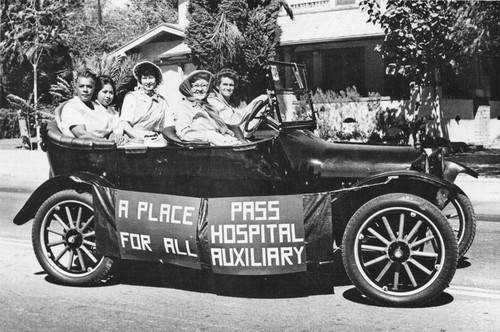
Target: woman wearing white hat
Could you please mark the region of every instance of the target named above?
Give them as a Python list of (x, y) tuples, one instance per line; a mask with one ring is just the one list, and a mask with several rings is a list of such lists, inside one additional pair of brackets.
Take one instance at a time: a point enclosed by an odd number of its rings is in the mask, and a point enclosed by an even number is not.
[(135, 65), (133, 69), (133, 76), (137, 79), (139, 86), (135, 91), (130, 92), (125, 96), (122, 107), (120, 117), (124, 131), (131, 138), (142, 138), (158, 135), (165, 127), (174, 125), (172, 112), (164, 98), (156, 92), (156, 88), (162, 82), (162, 74), (160, 68), (154, 64), (148, 61), (144, 61)]

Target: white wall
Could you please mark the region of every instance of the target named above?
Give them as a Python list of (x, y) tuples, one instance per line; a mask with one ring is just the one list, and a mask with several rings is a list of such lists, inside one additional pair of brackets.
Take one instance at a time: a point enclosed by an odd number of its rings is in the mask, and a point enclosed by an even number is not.
[(161, 69), (163, 73), (163, 83), (161, 87), (160, 86), (161, 91), (159, 91), (165, 98), (171, 108), (176, 110), (181, 100), (181, 95), (178, 88), (182, 80), (182, 76), (183, 76), (181, 67), (177, 65), (161, 65)]

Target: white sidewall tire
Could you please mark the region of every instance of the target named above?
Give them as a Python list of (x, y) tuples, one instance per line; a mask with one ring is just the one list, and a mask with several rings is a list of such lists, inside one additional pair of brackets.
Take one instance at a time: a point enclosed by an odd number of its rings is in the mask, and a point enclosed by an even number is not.
[[(79, 248), (70, 248), (67, 240), (69, 232), (62, 227), (58, 219), (63, 222), (68, 222), (66, 206), (77, 211), (81, 210), (81, 217), (88, 217), (80, 223), (81, 229), (93, 213), (92, 197), (88, 192), (79, 193), (72, 189), (68, 189), (56, 193), (47, 199), (38, 210), (33, 223), (32, 234), (33, 247), (37, 260), (46, 272), (59, 283), (76, 286), (86, 286), (95, 284), (108, 279), (114, 260), (110, 257), (98, 255), (93, 246), (83, 242)], [(93, 219), (81, 233), (88, 234), (95, 230)], [(89, 238), (82, 237), (82, 241), (89, 239), (95, 243), (95, 239), (91, 234)], [(79, 218), (78, 212), (71, 214), (75, 221)], [(80, 257), (77, 253), (70, 257), (71, 252), (80, 252)], [(53, 232), (55, 227), (59, 228), (56, 235)], [(78, 236), (75, 226), (74, 233)], [(82, 265), (85, 265), (85, 271), (83, 271)], [(62, 258), (57, 259), (60, 253)], [(52, 245), (57, 242), (62, 244)], [(92, 261), (91, 256), (97, 261)]]
[[(342, 253), (344, 266), (350, 279), (360, 292), (373, 301), (382, 305), (395, 306), (419, 306), (430, 301), (442, 293), (451, 281), (456, 269), (458, 258), (458, 248), (456, 238), (451, 227), (443, 213), (435, 206), (429, 202), (417, 196), (401, 193), (393, 193), (380, 196), (369, 201), (356, 211), (348, 223), (343, 236)], [(399, 275), (403, 275), (406, 271), (406, 265), (410, 266), (410, 272), (413, 264), (410, 260), (419, 262), (420, 256), (428, 253), (423, 253), (416, 249), (412, 251), (412, 243), (408, 243), (405, 248), (404, 241), (387, 241), (388, 244), (374, 246), (366, 245), (375, 248), (373, 252), (365, 248), (365, 252), (361, 248), (364, 240), (372, 236), (369, 230), (378, 227), (387, 228), (376, 218), (381, 218), (386, 214), (394, 219), (397, 213), (405, 215), (407, 220), (414, 215), (416, 219), (421, 220), (421, 227), (432, 233), (435, 238), (432, 242), (436, 252), (434, 258), (425, 258), (427, 264), (433, 264), (433, 268), (428, 268), (429, 274), (424, 274), (418, 270), (416, 275), (423, 275), (422, 279), (416, 280), (416, 286), (406, 285), (399, 289), (399, 285), (394, 289), (394, 283), (399, 284)], [(408, 261), (394, 261), (393, 253), (403, 252)], [(364, 261), (366, 255), (375, 255), (379, 262)], [(397, 280), (391, 285), (392, 269), (396, 269), (393, 275), (398, 275)], [(389, 269), (385, 272), (377, 264), (384, 264)], [(411, 228), (415, 227), (410, 219), (406, 227)], [(386, 276), (389, 282), (384, 284)], [(399, 250), (400, 244), (402, 248), (408, 250)], [(409, 273), (407, 279), (412, 280)], [(385, 251), (381, 250), (386, 245)]]

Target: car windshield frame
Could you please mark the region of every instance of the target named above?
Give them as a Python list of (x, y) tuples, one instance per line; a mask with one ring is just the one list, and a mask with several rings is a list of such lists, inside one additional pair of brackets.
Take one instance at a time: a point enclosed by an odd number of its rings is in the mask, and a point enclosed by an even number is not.
[(306, 67), (302, 64), (274, 61), (269, 61), (267, 66), (268, 92), (271, 104), (275, 112), (275, 119), (280, 123), (280, 128), (286, 131), (300, 129), (315, 130), (317, 127), (316, 118), (316, 112), (313, 105), (310, 91), (308, 87), (306, 76)]

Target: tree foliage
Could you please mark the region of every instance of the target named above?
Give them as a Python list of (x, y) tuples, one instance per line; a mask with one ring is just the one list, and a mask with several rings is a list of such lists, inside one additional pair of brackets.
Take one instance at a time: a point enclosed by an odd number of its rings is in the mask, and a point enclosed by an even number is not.
[[(71, 80), (67, 74), (72, 71), (75, 63), (92, 62), (92, 58), (104, 56), (127, 42), (132, 38), (163, 22), (172, 23), (177, 21), (176, 0), (148, 0), (144, 1), (134, 0), (125, 8), (106, 9), (106, 0), (101, 0), (102, 24), (98, 24), (98, 9), (96, 0), (10, 0), (1, 2), (0, 59), (1, 89), (6, 88), (7, 93), (0, 95), (0, 104), (5, 100), (5, 94), (10, 93), (28, 99), (33, 90), (33, 72), (29, 60), (39, 60), (40, 94), (46, 102), (50, 102), (49, 86), (57, 82), (58, 76)], [(38, 21), (38, 32), (34, 30)]]
[(378, 49), (388, 61), (395, 65), (388, 70), (396, 70), (401, 74), (413, 76), (424, 76), (429, 70), (429, 66), (439, 65), (446, 62), (450, 63), (456, 54), (456, 45), (449, 37), (449, 28), (451, 21), (450, 13), (448, 9), (448, 1), (433, 1), (419, 0), (415, 1), (399, 0), (388, 0), (384, 12), (380, 7), (379, 2), (374, 0), (364, 0), (359, 4), (369, 15), (369, 21), (381, 26), (385, 34), (384, 42)]
[(0, 43), (1, 57), (2, 63), (8, 65), (17, 60), (21, 62), (23, 57), (34, 59), (38, 55), (37, 48), (48, 48), (56, 44), (61, 42), (61, 31), (64, 30), (65, 18), (65, 6), (60, 4), (51, 4), (46, 8), (41, 7), (40, 1), (25, 1), (16, 1), (9, 4), (4, 4), (2, 11), (2, 40)]
[(278, 14), (281, 7), (285, 7), (290, 16), (293, 17), (286, 1), (268, 0), (219, 0), (215, 1), (201, 0), (191, 0), (188, 9), (190, 23), (186, 32), (186, 41), (191, 50), (192, 60), (195, 66), (201, 69), (205, 69), (215, 73), (224, 68), (230, 68), (238, 72), (243, 81), (251, 82), (256, 91), (261, 89), (264, 76), (263, 65), (270, 59), (274, 58), (276, 53), (276, 45), (275, 40)]
[(177, 4), (178, 0), (131, 0), (131, 4), (127, 11), (126, 19), (132, 21), (133, 25), (141, 28), (143, 32), (155, 27), (156, 26), (163, 23), (176, 23), (178, 20)]
[(416, 0), (387, 0), (385, 9), (380, 7), (380, 1), (374, 0), (362, 0), (359, 5), (369, 16), (369, 21), (381, 26), (385, 34), (384, 43), (377, 48), (389, 62), (395, 64), (391, 69), (415, 79), (426, 79), (426, 74), (439, 67), (448, 66), (458, 70), (466, 64), (472, 56), (478, 55), (486, 52), (496, 52), (500, 43), (500, 29), (498, 22), (500, 2), (474, 0), (470, 1)]
[[(37, 88), (39, 64), (49, 62), (54, 53), (63, 50), (68, 36), (67, 31), (67, 24), (72, 14), (70, 10), (72, 2), (56, 0), (51, 1), (33, 0), (16, 0), (2, 6), (1, 28), (0, 59), (4, 75), (10, 77), (15, 76), (15, 82), (23, 79), (13, 70), (23, 70), (27, 61), (31, 64), (33, 71), (34, 83), (33, 90), (34, 101), (36, 104), (38, 92)], [(48, 66), (41, 66), (42, 71)], [(9, 82), (6, 78), (2, 83)]]
[(77, 58), (69, 69), (60, 73), (55, 83), (50, 86), (50, 93), (53, 97), (55, 101), (59, 103), (69, 99), (73, 96), (74, 88), (74, 82), (78, 72), (88, 69), (98, 75), (106, 75), (111, 77), (115, 83), (116, 89), (115, 103), (117, 109), (121, 108), (121, 104), (126, 93), (131, 90), (136, 83), (132, 75), (133, 66), (143, 59), (140, 54), (135, 54), (123, 57), (113, 56), (105, 53), (99, 56), (97, 55), (87, 58)]
[(450, 38), (458, 44), (460, 52), (464, 55), (469, 57), (480, 54), (490, 55), (498, 57), (500, 48), (500, 27), (499, 23), (500, 13), (500, 2), (496, 1), (487, 1), (473, 0), (466, 3), (453, 3), (454, 12), (453, 13), (454, 23), (451, 28)]
[[(102, 10), (102, 21), (100, 25), (98, 23), (98, 10), (95, 0), (83, 0), (83, 6), (84, 10), (79, 11), (69, 29), (70, 35), (69, 45), (73, 54), (78, 57), (89, 58), (93, 56), (111, 52), (130, 40), (132, 36), (137, 36), (162, 23), (175, 23), (177, 19), (177, 14), (176, 7), (173, 0), (132, 0), (130, 4), (125, 8), (113, 8), (113, 10)], [(105, 2), (101, 0), (103, 8)]]

